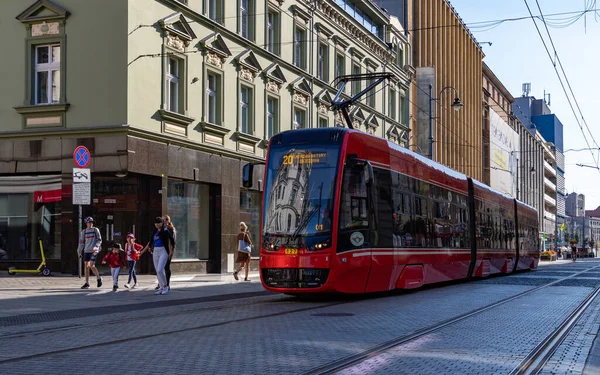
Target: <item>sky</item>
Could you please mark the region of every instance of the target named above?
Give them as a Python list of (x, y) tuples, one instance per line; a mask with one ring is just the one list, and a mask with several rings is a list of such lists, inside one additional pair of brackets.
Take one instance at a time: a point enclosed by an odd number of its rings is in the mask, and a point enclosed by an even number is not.
[[(522, 83), (531, 82), (531, 95), (539, 99), (543, 98), (545, 92), (551, 94), (550, 108), (564, 125), (565, 173), (565, 187), (568, 193), (575, 192), (586, 196), (585, 210), (591, 210), (600, 206), (600, 169), (580, 167), (575, 164), (596, 165), (590, 151), (567, 151), (589, 147), (579, 126), (532, 20), (528, 19), (504, 22), (492, 29), (473, 24), (470, 29), (486, 55), (483, 59), (514, 97), (522, 96)], [(600, 79), (598, 73), (598, 65), (600, 61), (600, 10), (596, 16), (593, 12), (587, 13), (587, 24), (583, 18), (568, 27), (549, 27), (554, 45), (591, 133), (587, 129), (571, 96), (572, 102), (590, 146), (597, 149), (600, 144)], [(530, 16), (524, 0), (449, 0), (468, 27), (472, 23)], [(544, 15), (558, 13), (584, 10), (587, 4), (596, 2), (592, 0), (538, 0)], [(575, 15), (552, 16), (545, 20), (562, 25)], [(552, 54), (552, 49), (543, 23), (539, 20), (538, 25)], [(527, 0), (534, 15), (540, 14), (535, 0)], [(600, 164), (600, 155), (597, 150), (593, 153)], [(565, 82), (565, 87), (570, 96), (569, 89)], [(491, 46), (481, 42), (492, 42)], [(600, 2), (594, 8), (600, 8)]]

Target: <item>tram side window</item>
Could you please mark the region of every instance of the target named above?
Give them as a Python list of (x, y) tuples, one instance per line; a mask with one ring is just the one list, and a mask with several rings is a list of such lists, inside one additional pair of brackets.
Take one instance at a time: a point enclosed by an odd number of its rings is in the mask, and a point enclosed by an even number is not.
[(377, 213), (377, 223), (376, 228), (378, 241), (376, 246), (378, 247), (389, 248), (394, 246), (394, 209), (392, 199), (392, 177), (390, 171), (376, 168), (374, 171), (375, 183), (375, 202)]
[(413, 218), (414, 222), (414, 228), (413, 226), (414, 233), (413, 242), (414, 246), (428, 246), (427, 240), (431, 231), (430, 232), (429, 218), (428, 199), (424, 197), (416, 196), (414, 198), (414, 214)]
[(433, 217), (434, 241), (433, 246), (438, 247), (450, 247), (452, 242), (452, 222), (450, 216), (450, 202), (433, 201)]
[(415, 234), (414, 230), (415, 226), (412, 214), (413, 208), (413, 196), (411, 191), (412, 179), (405, 175), (396, 172), (392, 172), (392, 188), (393, 214), (394, 220), (393, 243), (394, 247), (408, 247), (413, 246), (413, 239)]
[(346, 168), (344, 173), (341, 198), (340, 221), (340, 229), (350, 228), (368, 227), (367, 198), (367, 190), (362, 167), (356, 167), (354, 168)]

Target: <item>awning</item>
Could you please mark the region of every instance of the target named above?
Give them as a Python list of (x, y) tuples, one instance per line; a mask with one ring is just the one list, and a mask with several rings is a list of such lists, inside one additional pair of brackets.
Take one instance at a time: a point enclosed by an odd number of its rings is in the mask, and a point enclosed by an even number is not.
[(0, 193), (11, 193), (15, 194), (22, 193), (34, 193), (37, 191), (43, 191), (60, 190), (62, 187), (62, 179), (60, 175), (40, 175), (38, 176), (0, 176)]

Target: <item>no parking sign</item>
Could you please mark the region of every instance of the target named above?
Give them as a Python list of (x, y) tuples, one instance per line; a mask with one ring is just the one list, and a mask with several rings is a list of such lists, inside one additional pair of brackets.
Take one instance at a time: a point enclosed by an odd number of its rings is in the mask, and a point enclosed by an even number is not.
[(75, 150), (73, 154), (73, 159), (76, 165), (80, 168), (87, 168), (91, 160), (91, 158), (89, 150), (84, 146), (78, 146)]

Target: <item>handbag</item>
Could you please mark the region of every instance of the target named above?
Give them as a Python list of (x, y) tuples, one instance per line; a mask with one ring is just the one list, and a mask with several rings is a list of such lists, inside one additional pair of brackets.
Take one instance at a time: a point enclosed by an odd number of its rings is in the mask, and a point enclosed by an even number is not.
[(243, 240), (242, 240), (244, 245), (247, 245), (245, 246), (241, 246), (241, 248), (239, 251), (249, 254), (251, 253), (252, 249), (252, 245), (250, 244), (246, 241), (247, 235), (245, 235)]

